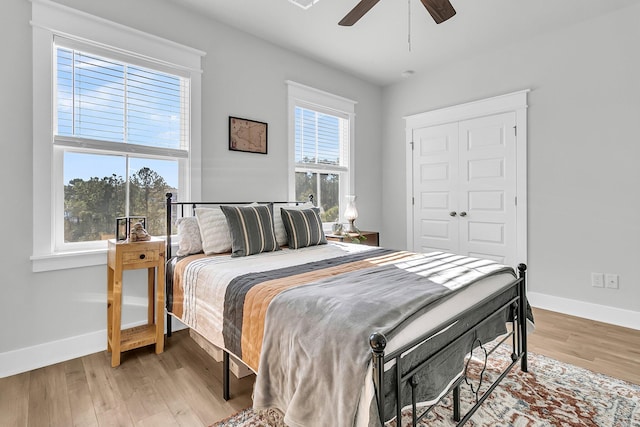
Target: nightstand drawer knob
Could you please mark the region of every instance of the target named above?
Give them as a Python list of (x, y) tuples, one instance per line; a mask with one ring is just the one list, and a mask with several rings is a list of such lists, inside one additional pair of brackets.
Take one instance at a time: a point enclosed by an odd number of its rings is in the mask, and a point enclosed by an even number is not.
[(145, 259), (146, 257), (146, 255), (144, 254), (140, 254), (139, 258), (141, 259)]

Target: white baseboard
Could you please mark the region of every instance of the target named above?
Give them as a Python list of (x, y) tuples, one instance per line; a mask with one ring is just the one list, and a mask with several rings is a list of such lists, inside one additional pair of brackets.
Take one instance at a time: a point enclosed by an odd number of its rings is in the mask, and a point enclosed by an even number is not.
[(553, 296), (535, 292), (527, 292), (527, 296), (530, 303), (533, 307), (557, 312), (565, 314), (634, 329), (640, 330), (640, 312), (633, 311), (576, 300)]
[[(105, 329), (99, 331), (33, 346), (7, 352), (0, 353), (0, 378), (3, 378), (80, 357), (106, 350), (107, 333)], [(172, 323), (172, 330), (177, 331), (186, 327), (174, 319)], [(138, 326), (145, 323), (140, 322), (132, 324), (123, 325), (122, 329)]]

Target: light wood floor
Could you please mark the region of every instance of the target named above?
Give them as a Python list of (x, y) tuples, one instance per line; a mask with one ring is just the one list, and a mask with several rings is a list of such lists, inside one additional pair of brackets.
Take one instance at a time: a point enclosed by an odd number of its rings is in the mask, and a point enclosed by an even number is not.
[[(155, 356), (152, 346), (124, 353), (120, 367), (111, 369), (109, 353), (102, 352), (6, 378), (0, 380), (0, 427), (20, 426), (207, 426), (250, 405), (253, 376), (238, 381), (231, 375), (232, 400), (225, 402), (221, 399), (221, 364), (214, 361), (192, 340), (187, 331), (176, 332), (167, 342), (164, 353)], [(635, 383), (640, 385), (640, 331), (622, 328), (547, 311), (534, 309), (536, 331), (528, 337), (530, 351)]]
[(105, 351), (10, 377), (0, 380), (0, 426), (64, 427), (69, 426), (206, 426), (251, 405), (252, 376), (239, 381), (231, 374), (232, 399), (226, 403), (221, 397), (221, 363), (217, 363), (192, 340), (186, 329), (173, 334), (168, 340), (163, 353), (157, 356), (151, 346), (123, 353), (120, 367), (112, 368), (110, 354)]
[(535, 332), (529, 336), (528, 345), (528, 350), (558, 360), (640, 385), (640, 331), (566, 315), (544, 310), (534, 309)]

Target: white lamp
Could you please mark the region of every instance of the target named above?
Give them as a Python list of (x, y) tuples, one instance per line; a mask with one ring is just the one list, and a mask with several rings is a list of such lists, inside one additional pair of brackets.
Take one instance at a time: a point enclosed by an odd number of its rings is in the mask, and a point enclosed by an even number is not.
[(347, 195), (346, 197), (347, 203), (344, 214), (345, 219), (349, 222), (349, 228), (346, 232), (358, 232), (354, 224), (355, 219), (358, 217), (358, 213), (355, 202), (356, 196), (354, 195)]

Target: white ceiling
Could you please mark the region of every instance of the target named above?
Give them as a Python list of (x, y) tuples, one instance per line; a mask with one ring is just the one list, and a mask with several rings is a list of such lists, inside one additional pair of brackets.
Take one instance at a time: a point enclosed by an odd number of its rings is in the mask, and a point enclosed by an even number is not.
[(445, 62), (500, 45), (504, 45), (586, 20), (634, 4), (638, 0), (450, 0), (458, 14), (437, 26), (419, 0), (382, 0), (352, 27), (340, 27), (337, 23), (360, 0), (320, 0), (306, 11), (286, 0), (172, 0), (177, 3), (205, 14), (216, 20), (291, 50), (347, 71), (379, 85), (387, 85), (402, 79), (401, 74), (408, 69), (421, 74)]

